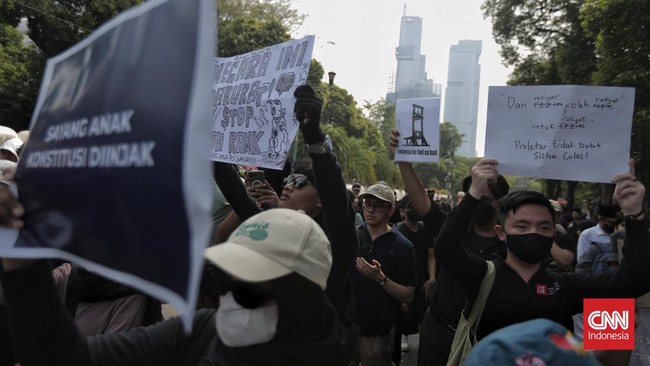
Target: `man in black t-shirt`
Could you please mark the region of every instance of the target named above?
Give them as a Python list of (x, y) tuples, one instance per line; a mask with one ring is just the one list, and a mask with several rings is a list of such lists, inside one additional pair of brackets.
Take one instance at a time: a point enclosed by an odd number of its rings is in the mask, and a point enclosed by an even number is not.
[[(445, 268), (440, 266), (439, 272), (430, 300), (429, 311), (425, 312), (420, 328), (420, 341), (418, 351), (418, 365), (442, 365), (446, 364), (460, 314), (465, 305), (467, 297), (462, 288), (454, 281)], [(493, 259), (496, 253), (505, 251), (505, 244), (498, 239), (493, 229), (496, 222), (496, 208), (498, 204), (498, 199), (508, 193), (509, 185), (503, 176), (499, 176), (498, 180), (490, 186), (491, 193), (481, 198), (481, 202), (474, 211), (471, 225), (467, 227), (462, 240), (459, 244), (469, 252), (473, 253), (485, 259)], [(422, 216), (424, 224), (436, 237), (446, 217), (441, 210), (428, 199), (425, 188), (417, 176), (412, 164), (400, 162), (398, 166), (414, 209)], [(391, 148), (396, 149), (399, 143), (399, 132), (394, 129), (391, 136)], [(467, 176), (463, 182), (463, 191), (467, 192), (471, 183), (471, 177)]]

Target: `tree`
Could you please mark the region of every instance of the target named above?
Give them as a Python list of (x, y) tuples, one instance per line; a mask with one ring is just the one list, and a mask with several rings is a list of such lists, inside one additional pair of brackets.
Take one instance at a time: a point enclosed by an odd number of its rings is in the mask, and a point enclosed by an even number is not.
[(440, 124), (440, 159), (438, 164), (415, 164), (415, 170), (425, 186), (437, 189), (447, 189), (448, 186), (452, 191), (460, 189), (462, 179), (468, 174), (471, 167), (478, 159), (471, 159), (455, 156), (455, 153), (462, 143), (462, 136), (454, 125), (448, 122)]
[[(486, 0), (482, 7), (485, 16), (492, 18), (494, 39), (502, 48), (503, 63), (515, 66), (509, 85), (560, 84), (609, 85), (633, 86), (637, 88), (632, 133), (632, 156), (636, 159), (637, 176), (644, 181), (650, 180), (650, 147), (646, 142), (650, 134), (650, 68), (648, 56), (650, 52), (650, 20), (648, 2), (643, 0)], [(547, 194), (562, 192), (564, 185), (558, 181), (547, 181), (545, 185)], [(610, 202), (612, 185), (601, 185), (599, 194), (601, 202)], [(577, 185), (575, 182), (566, 184), (566, 196), (573, 199)], [(568, 199), (569, 205), (573, 205), (572, 199)]]
[(88, 35), (95, 29), (122, 11), (142, 2), (142, 0), (82, 0), (52, 1), (40, 0), (28, 2), (7, 0), (0, 7), (0, 22), (17, 26), (21, 18), (27, 18), (29, 29), (29, 37), (48, 58), (52, 57), (62, 52)]
[(44, 56), (32, 43), (24, 43), (22, 35), (13, 26), (6, 24), (0, 26), (0, 125), (8, 126), (17, 131), (27, 129), (36, 99), (41, 76)]
[[(631, 86), (636, 88), (635, 99), (635, 110), (632, 129), (632, 148), (631, 155), (636, 161), (636, 173), (639, 179), (645, 183), (650, 182), (650, 145), (647, 141), (650, 137), (650, 57), (650, 7), (648, 1), (638, 0), (602, 1), (586, 0), (580, 14), (583, 20), (583, 24), (590, 35), (596, 39), (596, 50), (598, 57), (596, 61), (598, 71), (593, 74), (593, 82), (597, 85), (608, 85)], [(650, 200), (650, 195), (646, 195), (646, 201)]]
[[(78, 0), (56, 1), (37, 0), (29, 1), (3, 0), (0, 4), (0, 26), (17, 26), (22, 19), (27, 19), (29, 28), (28, 33), (36, 47), (20, 46), (16, 43), (2, 44), (3, 51), (0, 79), (1, 90), (0, 113), (3, 123), (23, 129), (28, 127), (46, 59), (56, 55), (73, 45), (88, 35), (95, 29), (122, 11), (142, 2), (142, 0)], [(289, 0), (216, 0), (218, 9), (219, 39), (219, 54), (225, 56), (230, 56), (279, 43), (290, 39), (290, 32), (302, 23), (304, 16), (291, 9)], [(4, 30), (5, 43), (11, 40)]]
[[(7, 0), (0, 2), (0, 26), (2, 30), (0, 77), (0, 123), (20, 130), (28, 128), (38, 92), (46, 60), (62, 52), (85, 37), (102, 24), (123, 10), (141, 2), (141, 0), (72, 0), (63, 2), (42, 0), (28, 2)], [(22, 19), (28, 19), (28, 35), (33, 43), (24, 43), (21, 35), (14, 29)]]

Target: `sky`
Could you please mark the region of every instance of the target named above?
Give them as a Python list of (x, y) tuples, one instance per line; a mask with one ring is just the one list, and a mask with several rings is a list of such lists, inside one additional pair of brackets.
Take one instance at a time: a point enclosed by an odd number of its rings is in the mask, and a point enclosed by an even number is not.
[(336, 72), (335, 84), (349, 91), (362, 107), (364, 100), (376, 101), (385, 96), (388, 89), (390, 73), (396, 71), (395, 49), (399, 41), (400, 23), (406, 3), (406, 15), (422, 17), (423, 23), (421, 53), (426, 56), (426, 77), (443, 86), (443, 106), (450, 46), (461, 40), (483, 40), (482, 53), (479, 59), (481, 70), (478, 116), (477, 149), (481, 156), (484, 149), (485, 123), (488, 85), (504, 86), (511, 71), (502, 65), (498, 47), (492, 39), (491, 22), (483, 17), (480, 7), (482, 0), (295, 0), (293, 7), (307, 16), (303, 25), (292, 34), (297, 38), (307, 35), (316, 35), (313, 57), (323, 64), (326, 78), (329, 71)]

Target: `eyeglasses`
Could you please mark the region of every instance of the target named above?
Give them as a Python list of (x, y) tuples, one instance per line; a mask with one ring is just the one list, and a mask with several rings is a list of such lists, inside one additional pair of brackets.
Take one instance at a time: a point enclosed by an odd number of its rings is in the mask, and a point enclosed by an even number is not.
[(368, 210), (372, 209), (376, 211), (382, 211), (387, 209), (393, 206), (389, 203), (372, 202), (364, 200), (363, 205), (364, 209)]
[(309, 182), (309, 178), (305, 176), (301, 175), (297, 175), (297, 176), (292, 175), (285, 178), (284, 178), (283, 182), (282, 187), (284, 187), (290, 184), (293, 184), (294, 188), (298, 189), (304, 186)]

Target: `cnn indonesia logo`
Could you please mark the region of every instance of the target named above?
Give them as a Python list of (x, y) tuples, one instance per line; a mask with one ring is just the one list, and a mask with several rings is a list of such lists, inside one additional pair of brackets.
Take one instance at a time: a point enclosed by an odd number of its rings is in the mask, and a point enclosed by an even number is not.
[(584, 299), (584, 331), (583, 336), (585, 349), (598, 350), (634, 350), (634, 317), (635, 299)]

